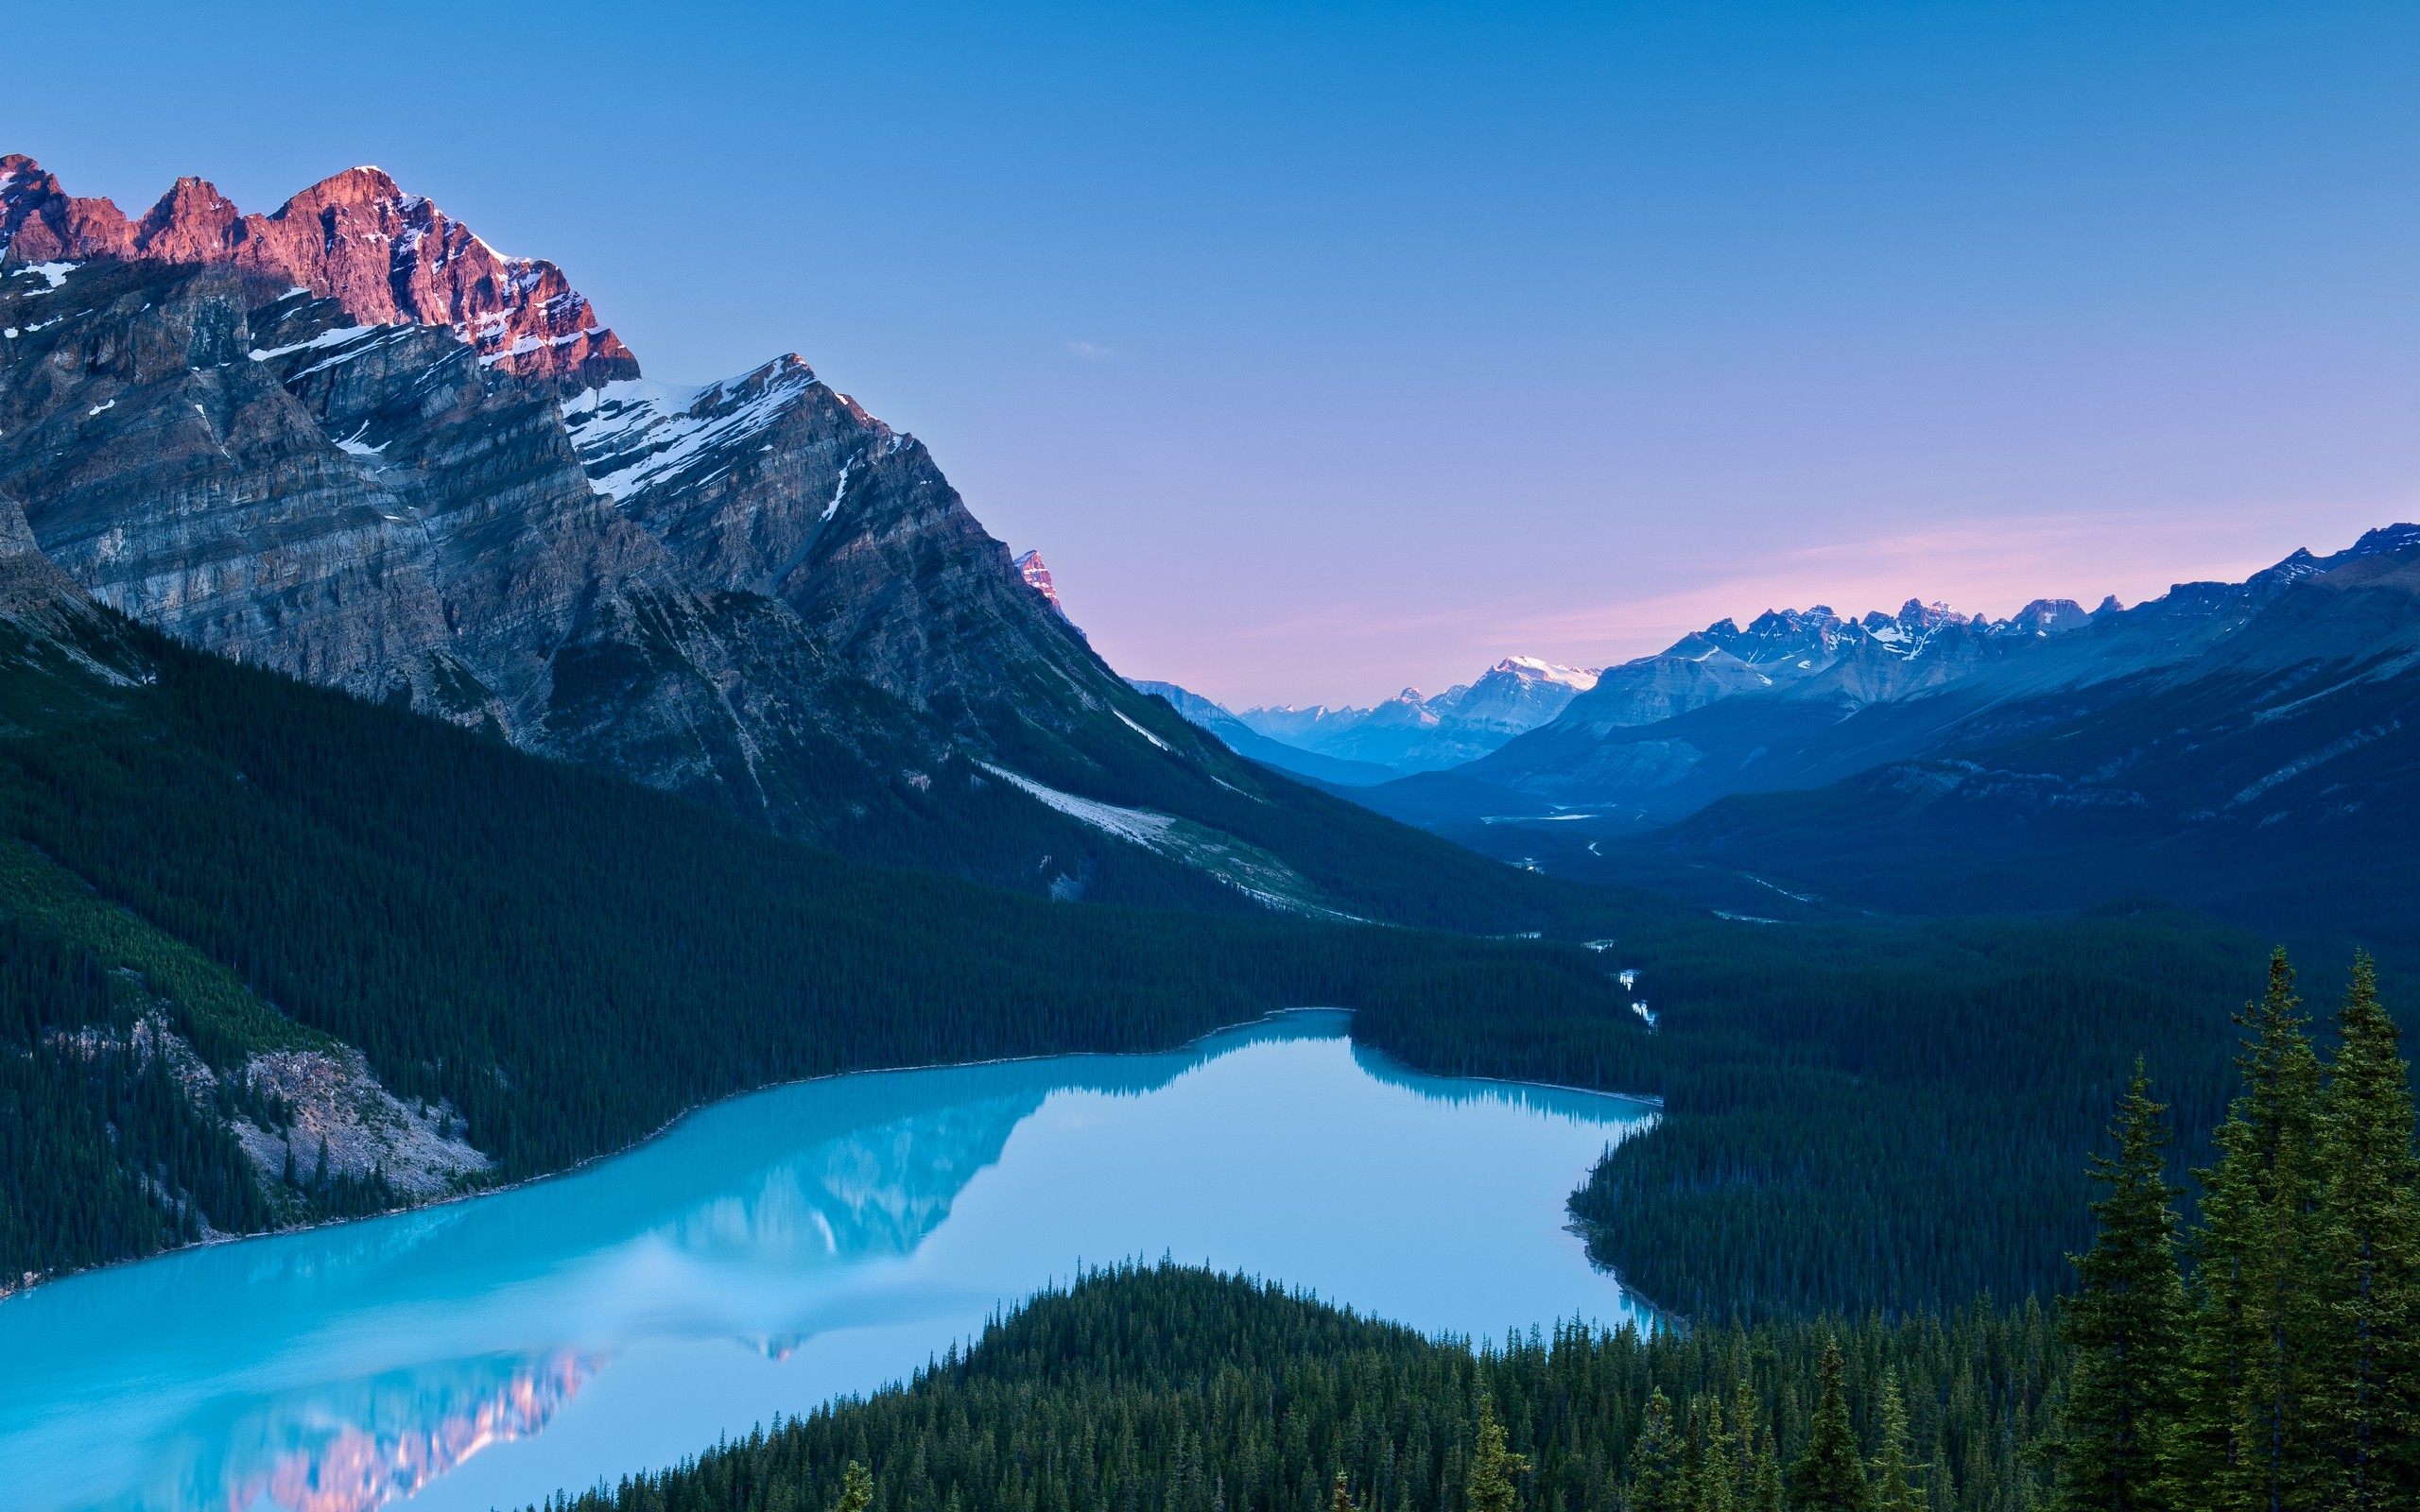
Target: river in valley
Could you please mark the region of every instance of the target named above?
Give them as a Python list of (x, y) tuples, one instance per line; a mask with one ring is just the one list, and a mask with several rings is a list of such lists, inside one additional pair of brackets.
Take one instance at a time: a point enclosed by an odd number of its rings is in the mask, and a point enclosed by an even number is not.
[(16, 1512), (71, 1508), (314, 1512), (516, 1507), (693, 1453), (759, 1424), (898, 1380), (1026, 1296), (1085, 1266), (1163, 1256), (1270, 1278), (1426, 1332), (1489, 1335), (1574, 1317), (1618, 1325), (1634, 1309), (1566, 1227), (1565, 1199), (1607, 1144), (1645, 1126), (1651, 1107), (1588, 1092), (1421, 1076), (1350, 1043), (1342, 1013), (1303, 1012), (1219, 1035), (1167, 1056), (1082, 1057), (845, 1076), (770, 1090), (703, 1108), (648, 1144), (567, 1176), (413, 1213), (197, 1249), (48, 1284), (0, 1304), (0, 1498)]

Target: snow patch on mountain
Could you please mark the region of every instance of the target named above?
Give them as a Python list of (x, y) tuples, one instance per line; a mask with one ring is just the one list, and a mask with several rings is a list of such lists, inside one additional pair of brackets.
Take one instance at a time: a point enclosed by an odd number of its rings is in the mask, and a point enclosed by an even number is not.
[[(700, 461), (742, 446), (775, 424), (808, 397), (819, 382), (810, 367), (793, 353), (739, 377), (700, 387), (677, 387), (642, 379), (617, 381), (585, 390), (562, 403), (563, 419), (595, 490), (620, 502), (648, 488), (675, 477)], [(837, 491), (827, 518), (838, 505)]]
[(1313, 885), (1274, 854), (1208, 826), (1169, 815), (1105, 803), (1055, 789), (1004, 766), (980, 762), (985, 770), (1048, 807), (1098, 831), (1144, 848), (1217, 877), (1264, 905), (1278, 911), (1340, 921), (1365, 921), (1327, 905)]

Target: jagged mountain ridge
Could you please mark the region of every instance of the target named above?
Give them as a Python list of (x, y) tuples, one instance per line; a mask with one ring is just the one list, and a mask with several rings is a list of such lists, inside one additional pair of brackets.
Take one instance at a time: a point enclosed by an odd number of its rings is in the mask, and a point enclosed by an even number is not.
[(448, 324), (473, 344), (482, 361), (515, 375), (552, 378), (573, 388), (639, 375), (635, 359), (552, 262), (505, 257), (423, 197), (406, 194), (383, 169), (354, 167), (313, 185), (268, 215), (244, 214), (205, 180), (182, 177), (141, 217), (130, 217), (108, 198), (71, 197), (33, 159), (0, 155), (0, 253), (25, 263), (144, 260), (190, 265), (228, 264), (334, 300), (363, 324)]
[(2269, 930), (2377, 947), (2412, 940), (2411, 847), (2420, 836), (2420, 529), (2397, 524), (2326, 558), (2301, 552), (2243, 585), (2183, 585), (2138, 621), (2098, 627), (2053, 661), (1998, 668), (1961, 726), (1915, 755), (1868, 766), (1821, 788), (1729, 796), (1640, 842), (1660, 853), (1767, 877), (1845, 904), (1907, 912), (2065, 908), (2146, 892)]
[[(1598, 691), (1631, 702), (1575, 699), (1565, 717), (1468, 766), (1355, 795), (1493, 853), (1567, 876), (1665, 885), (1762, 914), (1819, 902), (1910, 913), (2063, 908), (2145, 893), (2310, 938), (2399, 939), (2410, 934), (2408, 847), (2420, 828), (2420, 525), (2396, 524), (2325, 558), (2303, 549), (2240, 583), (2184, 583), (2135, 608), (2062, 609), (1995, 625), (1928, 612), (1848, 624), (1827, 613), (1777, 614), (1686, 639), (1670, 653), (1608, 672)], [(1748, 672), (1741, 685), (1662, 718), (1642, 716), (1652, 678), (1720, 661)]]
[[(9, 245), (0, 249), (0, 495), (19, 502), (41, 548), (94, 597), (207, 648), (493, 732), (528, 750), (603, 766), (774, 829), (890, 864), (928, 866), (1026, 890), (1184, 906), (1294, 908), (1503, 932), (1565, 905), (1504, 885), (1485, 862), (1270, 775), (1123, 683), (975, 519), (919, 440), (883, 425), (793, 354), (723, 383), (682, 389), (643, 380), (625, 351), (604, 365), (494, 344), (453, 307), (403, 302), (390, 281), (339, 281), (325, 294), (266, 257), (247, 217), (195, 263), (185, 243), (138, 231), (172, 212), (130, 221), (67, 196), (24, 159), (9, 159)], [(358, 173), (337, 178), (378, 203), (318, 221), (331, 248), (335, 227), (437, 211)], [(390, 243), (355, 237), (344, 268), (416, 266)], [(56, 254), (97, 245), (113, 250), (75, 264)]]
[(1612, 669), (1558, 717), (1455, 775), (1559, 804), (1625, 809), (1651, 822), (1670, 822), (1730, 792), (1819, 786), (1884, 762), (1996, 735), (2027, 701), (2083, 691), (2156, 669), (2185, 669), (2293, 583), (2406, 544), (2398, 525), (2371, 533), (2346, 551), (2323, 560), (2303, 550), (2239, 584), (2186, 583), (2128, 610), (2110, 598), (2089, 614), (2071, 600), (2038, 600), (2000, 622), (1910, 599), (1895, 616), (1872, 613), (1851, 622), (1824, 608), (1767, 612), (1743, 630), (1726, 619), (1662, 652)]

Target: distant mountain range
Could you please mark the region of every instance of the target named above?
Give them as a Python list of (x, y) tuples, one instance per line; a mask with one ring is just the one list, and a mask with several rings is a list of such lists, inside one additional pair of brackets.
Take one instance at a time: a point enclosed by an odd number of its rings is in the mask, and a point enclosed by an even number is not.
[(1519, 655), (1498, 662), (1474, 681), (1427, 697), (1412, 687), (1373, 707), (1257, 706), (1237, 713), (1169, 683), (1136, 681), (1137, 689), (1166, 696), (1186, 719), (1214, 732), (1242, 755), (1327, 782), (1361, 787), (1414, 773), (1442, 770), (1479, 759), (1516, 735), (1554, 720), (1576, 696), (1595, 686), (1599, 673)]
[(1557, 717), (1461, 767), (1353, 791), (1358, 799), (1500, 855), (1574, 876), (1656, 880), (1682, 888), (1749, 876), (1785, 914), (1790, 900), (1912, 912), (2027, 911), (2148, 892), (2250, 922), (2353, 932), (2372, 939), (2420, 935), (2408, 852), (2420, 810), (2420, 526), (2396, 524), (2325, 558), (2302, 550), (2240, 583), (2187, 582), (2132, 609), (2043, 600), (2000, 622), (1920, 604), (1851, 622), (1822, 607), (1719, 623), (1658, 654), (1609, 669)]

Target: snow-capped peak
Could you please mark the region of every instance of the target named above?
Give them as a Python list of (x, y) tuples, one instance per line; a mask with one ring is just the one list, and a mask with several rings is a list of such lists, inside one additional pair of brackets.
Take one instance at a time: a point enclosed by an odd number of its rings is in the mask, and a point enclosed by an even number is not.
[(1527, 681), (1545, 681), (1570, 688), (1575, 692), (1584, 692), (1595, 686), (1602, 669), (1583, 669), (1550, 662), (1539, 658), (1521, 655), (1504, 659), (1491, 668), (1491, 672), (1510, 675)]

